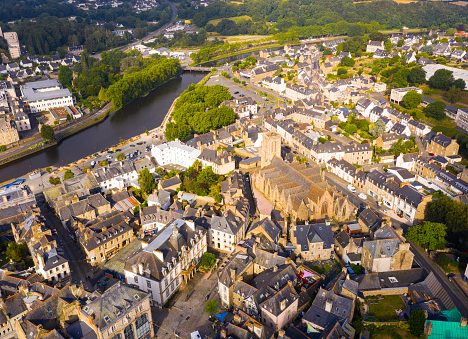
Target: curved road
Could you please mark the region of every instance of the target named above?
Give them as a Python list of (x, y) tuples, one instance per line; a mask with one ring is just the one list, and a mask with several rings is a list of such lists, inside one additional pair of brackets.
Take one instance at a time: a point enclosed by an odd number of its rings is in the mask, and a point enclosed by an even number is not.
[[(171, 8), (171, 12), (172, 12), (170, 21), (156, 30), (149, 33), (144, 37), (128, 44), (126, 45), (115, 48), (119, 50), (126, 51), (137, 45), (141, 44), (144, 40), (147, 40), (152, 38), (163, 33), (163, 31), (169, 27), (176, 21), (177, 17), (177, 9), (176, 5), (172, 2), (171, 1), (167, 1), (167, 2)], [(96, 53), (93, 57), (100, 59), (102, 51), (101, 53)]]

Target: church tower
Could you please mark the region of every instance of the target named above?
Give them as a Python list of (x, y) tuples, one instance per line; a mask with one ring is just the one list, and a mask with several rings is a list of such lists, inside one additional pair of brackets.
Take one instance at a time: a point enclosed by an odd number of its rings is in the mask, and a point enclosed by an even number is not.
[(261, 147), (260, 151), (261, 163), (261, 167), (263, 168), (269, 165), (274, 157), (281, 158), (281, 137), (279, 134), (272, 132), (268, 132), (263, 134), (263, 138)]

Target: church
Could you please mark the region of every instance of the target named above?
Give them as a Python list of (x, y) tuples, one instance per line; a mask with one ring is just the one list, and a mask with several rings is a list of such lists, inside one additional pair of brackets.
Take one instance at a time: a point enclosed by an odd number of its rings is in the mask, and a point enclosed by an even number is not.
[(253, 174), (253, 184), (269, 201), (273, 203), (275, 208), (282, 211), (293, 219), (298, 221), (319, 220), (327, 218), (332, 218), (338, 220), (347, 220), (355, 213), (355, 206), (349, 202), (347, 198), (324, 180), (322, 170), (318, 165), (294, 163), (288, 163), (282, 160), (280, 152), (281, 140), (279, 135), (269, 132), (264, 137), (260, 152), (262, 168), (257, 172)]

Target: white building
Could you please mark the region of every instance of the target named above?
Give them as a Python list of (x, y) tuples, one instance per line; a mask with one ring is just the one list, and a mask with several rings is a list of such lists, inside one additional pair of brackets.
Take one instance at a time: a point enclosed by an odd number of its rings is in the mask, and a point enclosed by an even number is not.
[(396, 88), (391, 90), (390, 101), (398, 104), (402, 101), (404, 96), (409, 92), (411, 91), (415, 91), (420, 94), (422, 94), (422, 89), (421, 89), (417, 87), (407, 87), (405, 88)]
[(118, 162), (108, 167), (104, 167), (93, 170), (93, 174), (102, 190), (105, 192), (108, 192), (114, 189), (121, 190), (132, 185), (137, 186), (138, 177), (138, 173), (133, 163), (129, 162)]
[(456, 123), (458, 127), (462, 128), (463, 130), (468, 131), (468, 109), (464, 108), (458, 108), (457, 113), (455, 120)]
[(186, 168), (190, 167), (196, 161), (199, 156), (201, 151), (193, 147), (187, 145), (177, 140), (169, 142), (161, 144), (153, 147), (151, 151), (152, 156), (156, 159), (157, 163), (161, 166), (170, 165), (177, 165)]
[(154, 304), (162, 307), (167, 301), (178, 289), (183, 281), (187, 281), (192, 278), (196, 269), (196, 265), (207, 248), (207, 241), (206, 232), (201, 228), (195, 227), (193, 223), (179, 219), (170, 222), (152, 242), (143, 247), (143, 249), (128, 260), (125, 265), (125, 278), (127, 283), (136, 286), (141, 290), (146, 291), (151, 294), (151, 299)]
[(20, 87), (24, 102), (31, 113), (35, 113), (48, 110), (48, 109), (53, 108), (70, 106), (74, 105), (72, 93), (67, 88), (63, 88), (57, 80), (50, 79), (48, 80), (44, 80), (26, 83)]

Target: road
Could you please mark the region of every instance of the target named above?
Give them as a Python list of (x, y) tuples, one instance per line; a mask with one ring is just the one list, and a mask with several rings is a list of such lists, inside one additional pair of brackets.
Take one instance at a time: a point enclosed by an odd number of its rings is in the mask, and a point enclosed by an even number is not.
[(411, 244), (411, 250), (415, 256), (414, 258), (417, 263), (428, 272), (433, 272), (442, 286), (454, 303), (460, 312), (464, 317), (468, 317), (468, 301), (464, 293), (456, 283), (449, 281), (446, 275), (439, 266), (434, 263), (426, 254), (421, 248), (417, 246), (410, 242)]
[(86, 259), (78, 244), (71, 238), (69, 231), (65, 228), (61, 222), (41, 196), (38, 200), (44, 202), (40, 205), (41, 213), (46, 219), (49, 226), (57, 231), (57, 240), (59, 247), (64, 251), (63, 255), (69, 262), (71, 273), (72, 281), (76, 283), (82, 283), (87, 287), (93, 287), (89, 285), (88, 278), (89, 273), (92, 272), (92, 268), (86, 261)]
[[(128, 50), (137, 45), (141, 44), (146, 40), (152, 39), (154, 37), (161, 34), (176, 21), (177, 17), (177, 8), (175, 4), (173, 2), (167, 1), (169, 5), (171, 8), (171, 17), (170, 21), (156, 30), (149, 33), (144, 37), (136, 41), (130, 43), (126, 45), (115, 48), (117, 50), (127, 51)], [(95, 58), (100, 59), (102, 51), (101, 53), (97, 53), (92, 56)]]

